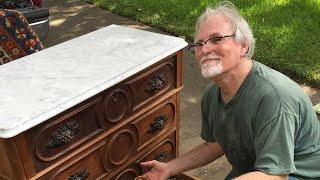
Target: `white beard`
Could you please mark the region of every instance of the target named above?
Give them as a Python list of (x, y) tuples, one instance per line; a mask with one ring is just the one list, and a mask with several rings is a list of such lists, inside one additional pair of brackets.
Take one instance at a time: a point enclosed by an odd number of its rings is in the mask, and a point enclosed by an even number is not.
[(214, 62), (214, 63), (209, 61), (204, 63), (203, 63), (199, 66), (201, 66), (201, 72), (203, 77), (205, 78), (209, 78), (214, 77), (221, 74), (222, 72), (222, 65), (220, 61), (216, 62)]

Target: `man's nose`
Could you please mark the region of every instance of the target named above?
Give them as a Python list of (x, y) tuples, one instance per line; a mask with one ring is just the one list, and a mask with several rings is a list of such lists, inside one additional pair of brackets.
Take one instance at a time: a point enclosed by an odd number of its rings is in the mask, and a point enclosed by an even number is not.
[(213, 49), (213, 47), (206, 45), (208, 44), (203, 44), (203, 47), (202, 45), (201, 50), (203, 54), (207, 54), (211, 52)]

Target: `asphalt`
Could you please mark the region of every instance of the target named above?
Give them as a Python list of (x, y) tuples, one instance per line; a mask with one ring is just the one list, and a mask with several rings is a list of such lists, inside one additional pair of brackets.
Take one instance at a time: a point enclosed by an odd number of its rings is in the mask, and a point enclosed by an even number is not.
[[(46, 48), (53, 46), (93, 31), (109, 25), (114, 24), (165, 34), (167, 33), (141, 23), (118, 15), (78, 0), (43, 0), (43, 7), (49, 8), (50, 14), (50, 29), (48, 38), (42, 42)], [(199, 136), (201, 127), (200, 103), (203, 91), (209, 81), (201, 77), (201, 75), (193, 55), (186, 50), (184, 50), (184, 72), (183, 76), (184, 82), (184, 87), (181, 94), (181, 112), (180, 135), (180, 154), (183, 154), (195, 147), (203, 142)], [(231, 168), (224, 156), (206, 166), (186, 172), (189, 174), (205, 180), (208, 179), (223, 179)], [(316, 89), (304, 85), (300, 85), (303, 89), (310, 97), (314, 105), (315, 104), (320, 102), (320, 91)]]

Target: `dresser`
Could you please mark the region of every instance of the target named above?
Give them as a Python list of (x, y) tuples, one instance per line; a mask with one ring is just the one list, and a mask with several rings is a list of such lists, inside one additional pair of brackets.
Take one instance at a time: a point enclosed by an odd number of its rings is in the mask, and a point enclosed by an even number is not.
[(4, 65), (0, 67), (0, 179), (67, 179), (71, 180), (86, 179), (99, 179), (130, 180), (143, 173), (138, 162), (155, 159), (164, 162), (168, 161), (178, 156), (179, 142), (180, 97), (179, 93), (182, 88), (182, 50), (187, 44), (183, 39), (174, 37), (116, 25), (112, 25), (90, 33)]

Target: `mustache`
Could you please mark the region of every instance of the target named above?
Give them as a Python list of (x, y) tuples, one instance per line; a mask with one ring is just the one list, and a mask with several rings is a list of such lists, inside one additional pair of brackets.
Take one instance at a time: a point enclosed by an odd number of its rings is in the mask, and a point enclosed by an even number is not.
[(210, 55), (203, 56), (200, 61), (201, 64), (206, 61), (209, 60), (220, 60), (220, 57), (216, 55), (208, 54)]

